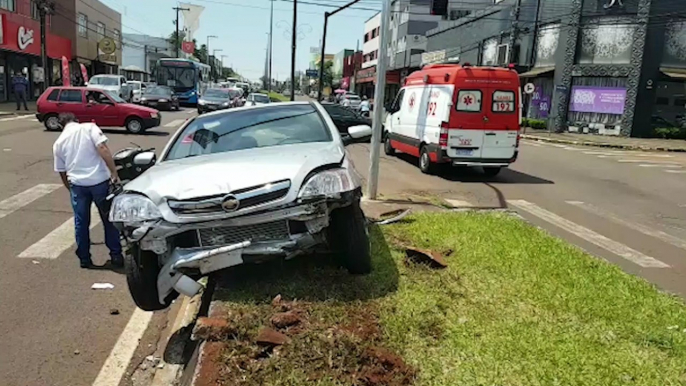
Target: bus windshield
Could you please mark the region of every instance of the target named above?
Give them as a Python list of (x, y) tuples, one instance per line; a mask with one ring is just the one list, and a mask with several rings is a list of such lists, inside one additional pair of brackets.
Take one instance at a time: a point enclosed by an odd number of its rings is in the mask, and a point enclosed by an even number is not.
[(196, 87), (196, 83), (197, 77), (195, 68), (184, 68), (176, 66), (165, 66), (162, 62), (157, 69), (157, 83), (161, 85), (165, 85), (173, 88), (177, 92), (182, 92), (187, 91)]

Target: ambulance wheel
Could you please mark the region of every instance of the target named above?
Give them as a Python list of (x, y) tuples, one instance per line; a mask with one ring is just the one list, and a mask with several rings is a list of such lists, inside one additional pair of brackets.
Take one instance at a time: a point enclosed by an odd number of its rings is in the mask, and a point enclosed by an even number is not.
[(433, 174), (435, 171), (436, 165), (432, 162), (430, 158), (429, 153), (427, 146), (423, 146), (420, 150), (419, 163), (419, 168), (422, 173), (429, 174)]
[(503, 168), (499, 167), (484, 167), (483, 170), (484, 170), (484, 174), (489, 177), (493, 177), (497, 175), (501, 170)]
[(385, 133), (384, 137), (384, 151), (386, 155), (391, 156), (395, 155), (395, 150), (392, 146), (390, 138), (388, 134), (389, 133)]

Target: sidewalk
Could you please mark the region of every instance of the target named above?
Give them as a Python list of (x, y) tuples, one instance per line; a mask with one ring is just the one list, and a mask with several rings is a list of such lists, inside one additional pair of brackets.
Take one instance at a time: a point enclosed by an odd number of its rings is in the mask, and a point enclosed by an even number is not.
[(17, 111), (16, 108), (16, 103), (13, 101), (7, 102), (0, 103), (0, 116), (14, 115), (18, 115), (35, 114), (36, 112), (36, 101), (28, 101), (27, 103), (28, 111), (23, 110)]
[(686, 152), (686, 140), (674, 140), (647, 138), (635, 138), (611, 136), (605, 136), (589, 134), (563, 133), (549, 133), (544, 131), (527, 128), (520, 138), (538, 141), (563, 144), (600, 147), (633, 150), (644, 150), (676, 152)]

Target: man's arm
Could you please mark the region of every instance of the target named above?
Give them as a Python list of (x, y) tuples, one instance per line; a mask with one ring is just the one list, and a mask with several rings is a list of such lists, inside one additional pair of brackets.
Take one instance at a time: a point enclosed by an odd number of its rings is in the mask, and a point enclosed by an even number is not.
[(60, 177), (63, 184), (67, 190), (70, 190), (70, 185), (67, 177), (67, 173), (65, 172), (59, 172)]
[(111, 174), (111, 179), (115, 182), (119, 182), (116, 166), (113, 159), (111, 152), (105, 142), (97, 145), (97, 150), (100, 155), (105, 162)]

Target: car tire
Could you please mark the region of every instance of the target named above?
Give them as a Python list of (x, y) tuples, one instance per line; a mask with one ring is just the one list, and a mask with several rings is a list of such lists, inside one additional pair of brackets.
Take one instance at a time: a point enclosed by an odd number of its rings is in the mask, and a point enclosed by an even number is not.
[(49, 114), (44, 117), (44, 125), (47, 131), (56, 131), (60, 130), (59, 119), (57, 114)]
[(159, 303), (159, 296), (157, 286), (157, 280), (160, 270), (156, 254), (150, 251), (141, 250), (137, 245), (133, 245), (126, 253), (124, 259), (124, 265), (129, 291), (136, 305), (141, 309), (145, 311), (152, 311), (161, 310), (167, 308), (176, 297), (178, 297), (178, 293), (174, 291), (166, 298), (164, 304)]
[(340, 264), (352, 274), (368, 274), (371, 270), (371, 262), (370, 243), (365, 216), (361, 209), (359, 200), (355, 200), (351, 205), (332, 211), (330, 220), (329, 235), (330, 244), (338, 255)]
[(395, 154), (395, 150), (392, 146), (390, 138), (388, 133), (384, 133), (384, 151), (386, 155), (390, 156), (394, 156)]
[(125, 123), (126, 130), (133, 134), (141, 134), (144, 130), (144, 128), (143, 123), (141, 119), (137, 117), (131, 117), (127, 119), (126, 124)]
[(419, 168), (422, 173), (428, 174), (432, 174), (435, 172), (436, 166), (431, 160), (429, 154), (427, 146), (422, 146), (420, 150), (419, 161), (418, 159)]
[(502, 168), (503, 167), (483, 167), (484, 174), (489, 177), (493, 177), (499, 174)]

